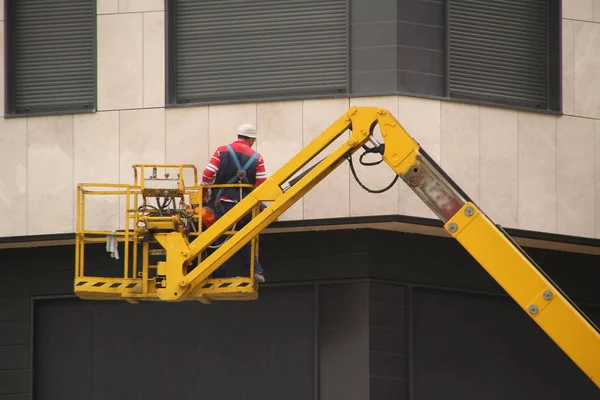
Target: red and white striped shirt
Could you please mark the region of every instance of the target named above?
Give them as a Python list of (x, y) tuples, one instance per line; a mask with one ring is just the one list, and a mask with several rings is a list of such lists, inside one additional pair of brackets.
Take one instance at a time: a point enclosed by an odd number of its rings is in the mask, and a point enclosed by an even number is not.
[[(218, 170), (219, 171), (221, 160), (221, 153), (228, 152), (227, 146), (220, 146), (213, 154), (208, 164), (203, 172), (201, 184), (206, 185), (213, 184), (215, 181)], [(256, 177), (255, 184), (257, 188), (261, 184), (267, 179), (267, 175), (263, 157), (259, 154), (257, 157)], [(243, 140), (238, 140), (231, 143), (231, 146), (236, 153), (241, 153), (251, 157), (254, 151), (248, 143)]]

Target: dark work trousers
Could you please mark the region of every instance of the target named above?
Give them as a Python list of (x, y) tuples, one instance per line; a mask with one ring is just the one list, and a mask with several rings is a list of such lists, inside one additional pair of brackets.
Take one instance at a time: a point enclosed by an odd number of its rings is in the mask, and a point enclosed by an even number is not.
[[(236, 205), (236, 203), (224, 201), (220, 201), (215, 210), (215, 222)], [(249, 275), (251, 259), (251, 240), (240, 250), (246, 270)], [(228, 262), (227, 261), (213, 273), (213, 278), (224, 278), (228, 276), (227, 266)], [(251, 218), (251, 214), (249, 214), (236, 223), (235, 230), (237, 231), (241, 230), (244, 226), (250, 222)], [(257, 258), (255, 258), (254, 272), (263, 275), (263, 270)], [(220, 245), (228, 238), (232, 235), (223, 235), (215, 241), (214, 245)]]

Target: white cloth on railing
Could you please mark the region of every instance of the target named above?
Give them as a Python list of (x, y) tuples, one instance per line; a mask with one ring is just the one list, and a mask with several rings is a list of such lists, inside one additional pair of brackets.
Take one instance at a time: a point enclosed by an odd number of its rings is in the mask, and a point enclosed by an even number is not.
[(111, 253), (111, 257), (118, 260), (119, 259), (118, 246), (118, 242), (117, 237), (115, 231), (112, 231), (112, 234), (107, 237), (106, 247), (106, 251), (110, 253)]

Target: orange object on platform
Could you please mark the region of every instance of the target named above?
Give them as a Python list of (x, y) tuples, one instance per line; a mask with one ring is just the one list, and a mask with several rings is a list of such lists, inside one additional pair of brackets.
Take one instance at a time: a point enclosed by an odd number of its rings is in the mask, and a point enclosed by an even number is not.
[(202, 208), (202, 221), (203, 225), (207, 228), (211, 226), (215, 221), (216, 217), (213, 209), (209, 207), (205, 206), (203, 207)]

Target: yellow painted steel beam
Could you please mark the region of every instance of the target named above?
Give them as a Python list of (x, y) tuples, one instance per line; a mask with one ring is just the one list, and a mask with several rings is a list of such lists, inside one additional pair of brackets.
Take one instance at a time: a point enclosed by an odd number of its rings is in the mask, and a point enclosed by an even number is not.
[[(364, 108), (359, 113), (357, 108), (353, 108), (334, 123), (277, 171), (261, 185), (255, 189), (232, 209), (188, 245), (183, 235), (172, 233), (156, 235), (157, 240), (167, 249), (167, 261), (159, 269), (158, 273), (167, 277), (166, 286), (157, 290), (159, 297), (167, 301), (180, 301), (192, 290), (264, 229), (345, 160), (347, 156), (357, 150), (367, 141), (376, 120), (377, 108)], [(273, 201), (270, 205), (197, 266), (189, 274), (184, 275), (184, 263), (190, 262), (233, 225), (263, 201)], [(281, 186), (326, 148), (350, 127), (354, 127), (348, 141), (322, 160), (294, 185), (284, 192)]]
[[(444, 222), (447, 229), (458, 241), (556, 343), (596, 384), (600, 387), (600, 335), (597, 328), (562, 294), (559, 288), (549, 281), (512, 241), (479, 211), (471, 201), (427, 155), (388, 111), (374, 108), (352, 108), (347, 114), (338, 120), (219, 221), (188, 245), (181, 236), (172, 235), (166, 243), (174, 250), (168, 252), (164, 270), (167, 280), (166, 287), (157, 289), (158, 296), (163, 300), (178, 301), (203, 281), (218, 267), (333, 170), (351, 154), (366, 143), (375, 124), (379, 125), (384, 141), (383, 159)], [(211, 243), (261, 201), (274, 201), (268, 208), (186, 276), (182, 272), (182, 266)], [(350, 138), (285, 192), (280, 186), (348, 128), (353, 129)]]
[[(185, 235), (180, 232), (154, 233), (154, 239), (166, 250), (166, 261), (157, 263), (158, 286), (154, 279), (147, 279), (147, 258), (142, 269), (143, 279), (133, 279), (140, 287), (128, 292), (122, 289), (112, 293), (103, 284), (80, 284), (86, 279), (83, 266), (85, 201), (82, 195), (78, 202), (78, 239), (76, 291), (82, 298), (111, 298), (126, 297), (130, 300), (180, 301), (195, 300), (208, 303), (213, 300), (252, 300), (258, 295), (253, 277), (218, 280), (207, 279), (211, 274), (349, 157), (369, 141), (379, 149), (379, 143), (371, 136), (374, 125), (379, 125), (384, 142), (382, 153), (383, 159), (444, 223), (447, 230), (481, 265), (592, 381), (600, 387), (600, 334), (597, 328), (527, 256), (502, 230), (494, 225), (428, 155), (387, 110), (371, 107), (353, 107), (226, 214), (209, 228), (198, 235)], [(201, 253), (226, 232), (230, 232), (235, 223), (254, 210), (262, 202), (272, 202), (266, 209), (254, 217), (243, 229), (239, 230), (209, 256), (199, 262), (191, 272), (185, 273)], [(292, 183), (288, 181), (349, 128), (351, 133), (346, 141)], [(138, 187), (126, 186), (127, 201)], [(126, 231), (123, 238), (128, 242), (135, 239), (131, 232)]]
[(600, 388), (600, 335), (595, 328), (566, 296), (562, 294), (559, 288), (546, 278), (519, 248), (472, 203), (468, 202), (445, 225), (446, 229), (477, 261), (516, 302), (580, 368)]
[[(75, 278), (75, 292), (79, 297), (84, 299), (123, 300), (127, 299), (153, 301), (162, 301), (157, 294), (154, 279), (140, 278), (116, 278), (94, 277)], [(251, 278), (243, 277), (208, 279), (198, 286), (185, 297), (183, 301), (197, 301), (209, 303), (213, 300), (254, 300), (258, 298), (257, 286)]]

